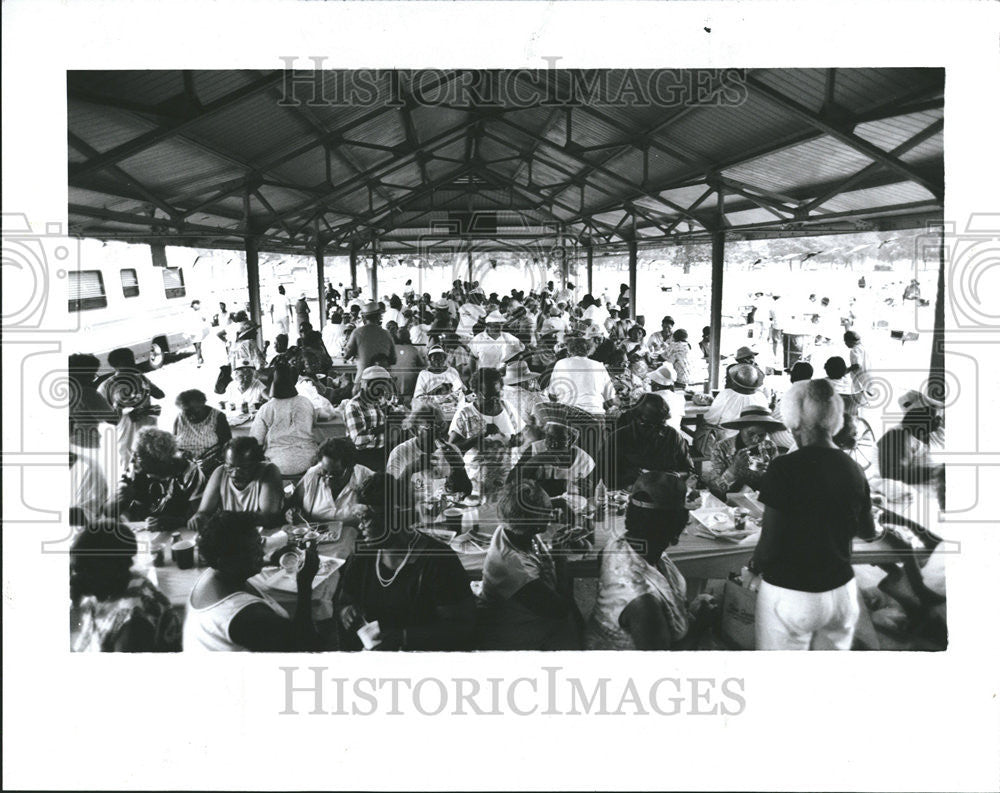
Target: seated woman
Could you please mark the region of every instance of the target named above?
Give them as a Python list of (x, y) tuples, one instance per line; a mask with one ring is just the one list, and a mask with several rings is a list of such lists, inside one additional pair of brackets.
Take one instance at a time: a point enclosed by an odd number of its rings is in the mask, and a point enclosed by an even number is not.
[(71, 633), (70, 638), (72, 652), (175, 652), (181, 649), (181, 629), (180, 622), (169, 601), (146, 577), (132, 570), (133, 557), (137, 554), (137, 540), (131, 529), (114, 520), (101, 519), (86, 526), (75, 537), (70, 552)]
[(313, 434), (316, 418), (316, 410), (307, 398), (298, 394), (295, 384), (297, 377), (295, 370), (286, 366), (278, 366), (275, 371), (270, 391), (271, 399), (262, 406), (255, 417), (250, 431), (272, 462), (277, 465), (283, 475), (291, 476), (302, 474), (309, 467), (318, 451), (318, 445)]
[(445, 488), (450, 491), (467, 495), (472, 492), (472, 484), (466, 472), (461, 453), (456, 447), (446, 441), (447, 425), (440, 409), (435, 403), (419, 400), (414, 402), (413, 407), (403, 426), (413, 437), (399, 444), (390, 452), (386, 467), (386, 473), (408, 485), (414, 493), (432, 493), (435, 479), (443, 479)]
[(524, 425), (529, 424), (535, 407), (539, 402), (548, 401), (546, 396), (541, 393), (538, 384), (538, 375), (530, 370), (527, 364), (522, 360), (507, 363), (503, 381), (502, 397), (514, 408)]
[(264, 564), (263, 539), (256, 530), (253, 518), (247, 513), (222, 512), (212, 516), (199, 533), (198, 548), (200, 556), (209, 567), (198, 580), (189, 596), (183, 632), (184, 652), (237, 651), (277, 652), (318, 650), (321, 645), (313, 624), (311, 603), (312, 583), (320, 566), (314, 540), (306, 550), (303, 566), (296, 575), (297, 597), (294, 617), (290, 618), (286, 610), (266, 594), (255, 588), (248, 580), (260, 572)]
[(217, 511), (249, 513), (255, 524), (269, 529), (281, 525), (284, 519), (282, 506), (283, 494), (281, 474), (277, 466), (265, 459), (263, 451), (254, 437), (238, 437), (229, 442), (224, 453), (224, 463), (210, 477), (197, 511), (187, 525), (193, 530), (200, 530)]
[(449, 441), (463, 452), (466, 469), (472, 482), (474, 490), (485, 498), (494, 498), (499, 492), (512, 466), (511, 453), (523, 428), (521, 420), (512, 406), (501, 397), (502, 377), (498, 369), (484, 368), (476, 371), (470, 384), (475, 393), (475, 402), (463, 404), (456, 413), (449, 428)]
[(412, 529), (416, 514), (408, 489), (386, 474), (375, 474), (362, 488), (360, 499), (369, 509), (361, 524), (363, 547), (349, 559), (341, 571), (341, 578), (334, 600), (334, 607), (341, 629), (340, 649), (362, 649), (358, 631), (365, 627), (368, 643), (376, 650), (467, 650), (472, 646), (475, 618), (475, 602), (466, 573), (457, 555), (450, 547)]
[(195, 463), (179, 455), (174, 437), (170, 433), (150, 427), (140, 429), (134, 444), (129, 468), (121, 479), (116, 493), (109, 501), (105, 509), (107, 515), (132, 521), (145, 520), (149, 529), (156, 531), (171, 530), (185, 525), (196, 509), (205, 487), (205, 477)]
[(929, 455), (929, 446), (932, 436), (941, 429), (944, 420), (937, 408), (921, 404), (906, 411), (900, 425), (886, 432), (878, 442), (879, 473), (882, 478), (896, 480), (912, 485), (927, 484), (934, 481), (941, 464), (933, 462)]
[(582, 650), (582, 618), (572, 598), (559, 594), (554, 563), (549, 551), (537, 536), (545, 531), (553, 509), (552, 500), (534, 480), (509, 482), (500, 497), (498, 508), (502, 521), (494, 533), (483, 567), (483, 584), (479, 614), (477, 648), (485, 650)]
[(780, 451), (767, 434), (785, 429), (785, 425), (774, 419), (766, 409), (752, 407), (744, 410), (738, 419), (723, 423), (724, 428), (738, 430), (736, 435), (720, 442), (714, 448), (711, 460), (711, 471), (704, 474), (705, 481), (712, 493), (725, 502), (727, 493), (736, 492), (746, 486), (758, 490), (768, 466)]
[(179, 411), (175, 420), (173, 432), (180, 452), (197, 463), (207, 477), (221, 464), (223, 449), (232, 437), (232, 432), (226, 416), (220, 411), (208, 405), (206, 396), (201, 390), (194, 389), (181, 392), (175, 401)]
[(843, 402), (829, 381), (821, 379), (798, 382), (789, 388), (782, 401), (785, 422), (795, 437), (798, 449), (771, 462), (760, 488), (760, 501), (764, 504), (763, 529), (749, 569), (762, 575), (756, 608), (756, 648), (769, 650), (850, 649), (859, 612), (857, 592), (851, 560), (853, 537), (873, 539), (876, 533), (869, 486), (860, 467), (834, 444), (833, 435), (840, 429), (843, 418)]
[(251, 360), (246, 359), (236, 362), (232, 369), (232, 380), (224, 390), (222, 402), (231, 412), (244, 412), (241, 407), (245, 404), (250, 412), (256, 411), (268, 398), (267, 390)]
[(644, 357), (640, 354), (628, 354), (622, 349), (618, 349), (612, 355), (607, 368), (612, 377), (615, 393), (615, 403), (620, 412), (627, 411), (636, 405), (645, 393), (650, 390), (646, 380), (648, 373), (648, 366)]
[(437, 403), (444, 410), (453, 416), (464, 390), (464, 384), (457, 370), (453, 367), (447, 364), (447, 354), (441, 345), (434, 345), (427, 352), (428, 366), (418, 374), (413, 393), (413, 400), (426, 399)]
[(321, 367), (320, 357), (313, 350), (302, 350), (299, 359), (299, 375), (295, 385), (297, 392), (309, 400), (315, 409), (317, 421), (328, 421), (334, 418), (336, 412), (330, 399), (335, 393), (335, 389), (328, 387), (329, 381)]
[(356, 536), (356, 528), (365, 510), (358, 500), (358, 495), (363, 485), (373, 474), (372, 470), (356, 462), (356, 449), (349, 438), (330, 438), (321, 445), (318, 453), (319, 461), (308, 469), (296, 486), (289, 505), (298, 511), (307, 522), (341, 521), (351, 538), (344, 547), (353, 547), (353, 540)]
[(694, 627), (690, 625), (684, 577), (664, 552), (666, 548), (677, 543), (688, 521), (688, 513), (685, 507), (686, 482), (684, 477), (662, 472), (648, 472), (641, 475), (634, 485), (626, 513), (624, 534), (612, 538), (600, 553), (600, 573), (596, 603), (586, 630), (585, 643), (587, 649), (606, 650), (651, 650), (692, 649), (710, 623), (705, 619), (696, 619)]
[(520, 459), (512, 471), (508, 481), (516, 483), (531, 480), (537, 482), (550, 498), (559, 499), (576, 512), (585, 508), (593, 489), (592, 475), (596, 467), (594, 459), (575, 444), (579, 433), (566, 424), (556, 421), (548, 421), (543, 428), (544, 438), (529, 444), (523, 451)]

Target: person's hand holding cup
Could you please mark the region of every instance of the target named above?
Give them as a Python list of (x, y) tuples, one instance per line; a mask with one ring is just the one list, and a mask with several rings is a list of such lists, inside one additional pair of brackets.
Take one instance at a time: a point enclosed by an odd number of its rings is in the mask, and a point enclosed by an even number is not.
[(303, 563), (297, 574), (297, 583), (299, 591), (311, 591), (311, 585), (319, 570), (319, 557), (317, 549), (317, 539), (311, 539), (307, 544), (305, 550)]

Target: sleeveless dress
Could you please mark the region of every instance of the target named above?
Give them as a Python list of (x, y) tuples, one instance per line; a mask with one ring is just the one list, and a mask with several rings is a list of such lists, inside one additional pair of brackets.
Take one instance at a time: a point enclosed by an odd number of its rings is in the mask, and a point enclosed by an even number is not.
[(183, 630), (183, 648), (185, 652), (244, 652), (246, 648), (235, 643), (230, 636), (229, 629), (232, 621), (241, 610), (261, 602), (271, 608), (277, 615), (287, 619), (289, 615), (286, 610), (265, 593), (253, 594), (245, 592), (236, 592), (206, 607), (195, 608), (190, 597), (187, 606), (187, 612)]
[[(221, 507), (223, 511), (250, 512), (260, 511), (262, 502), (263, 478), (262, 476), (254, 480), (242, 490), (236, 487), (228, 470), (222, 468), (222, 477), (220, 483), (220, 491)], [(265, 465), (274, 465), (269, 463)]]

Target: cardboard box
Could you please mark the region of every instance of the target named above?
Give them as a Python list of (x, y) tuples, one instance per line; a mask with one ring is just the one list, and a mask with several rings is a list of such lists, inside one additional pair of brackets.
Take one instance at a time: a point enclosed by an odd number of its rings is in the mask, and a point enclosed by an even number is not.
[(721, 629), (722, 638), (729, 645), (736, 649), (745, 650), (755, 650), (755, 611), (757, 594), (732, 581), (726, 581), (725, 585), (722, 612)]

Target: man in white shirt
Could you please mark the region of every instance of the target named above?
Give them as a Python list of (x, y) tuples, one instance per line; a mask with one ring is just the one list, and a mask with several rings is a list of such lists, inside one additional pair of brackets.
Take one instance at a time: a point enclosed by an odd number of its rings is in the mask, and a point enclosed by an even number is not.
[(568, 357), (556, 362), (551, 375), (548, 393), (559, 402), (578, 408), (596, 416), (604, 415), (607, 404), (613, 400), (615, 392), (612, 380), (604, 364), (589, 358), (590, 344), (585, 338), (574, 336), (566, 339)]
[(474, 293), (470, 293), (467, 301), (460, 306), (458, 312), (458, 323), (456, 331), (460, 338), (467, 341), (474, 335), (474, 326), (485, 316), (486, 311), (481, 304), (482, 300), (481, 295)]
[(582, 319), (590, 319), (594, 325), (598, 326), (604, 331), (605, 323), (609, 316), (607, 309), (602, 305), (595, 301), (583, 311)]
[(490, 368), (499, 369), (503, 367), (508, 359), (524, 349), (524, 345), (513, 335), (501, 330), (506, 319), (497, 311), (493, 311), (485, 319), (486, 329), (472, 338), (469, 346), (476, 363), (476, 368)]

